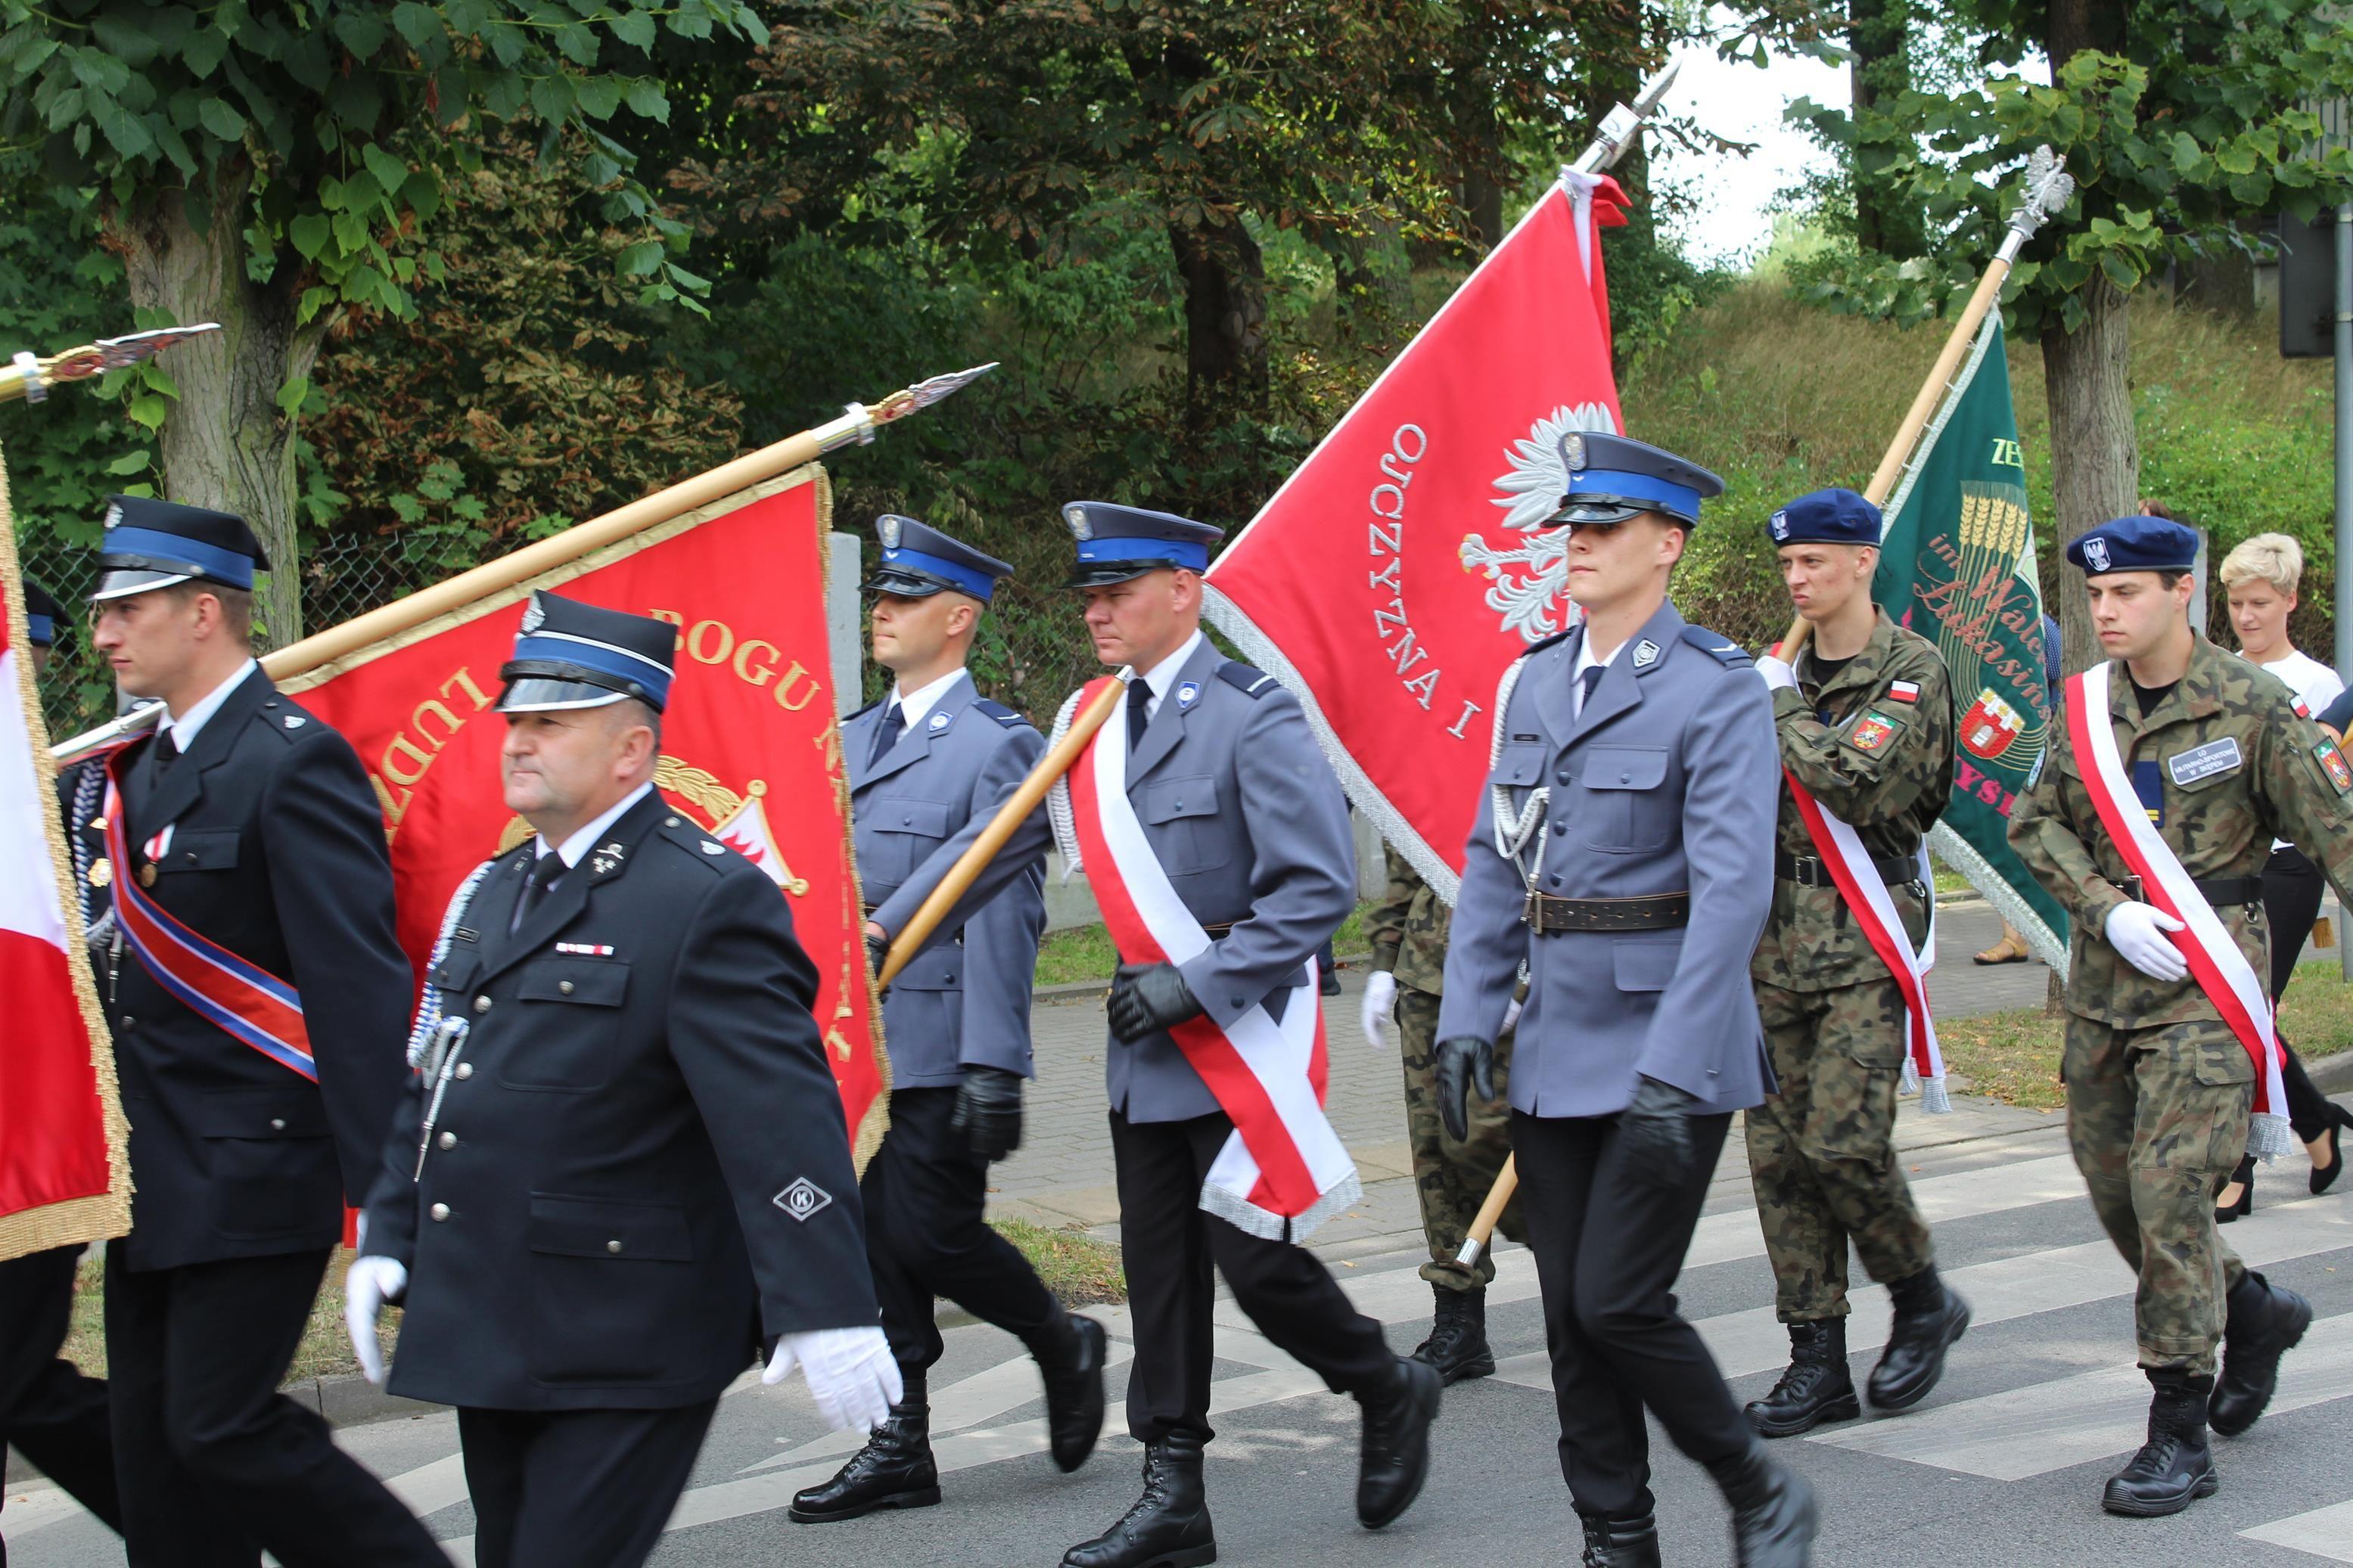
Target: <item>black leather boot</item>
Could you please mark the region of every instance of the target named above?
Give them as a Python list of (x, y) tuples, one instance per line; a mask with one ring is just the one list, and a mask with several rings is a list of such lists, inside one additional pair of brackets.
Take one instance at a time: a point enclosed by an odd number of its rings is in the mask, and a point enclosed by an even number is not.
[(1880, 1412), (1905, 1410), (1925, 1398), (1941, 1378), (1948, 1348), (1965, 1333), (1970, 1322), (1970, 1309), (1962, 1298), (1946, 1287), (1932, 1266), (1909, 1279), (1890, 1283), (1889, 1289), (1894, 1314), (1888, 1342), (1866, 1383), (1870, 1402)]
[(902, 1397), (884, 1424), (872, 1431), (867, 1442), (829, 1481), (797, 1492), (787, 1512), (796, 1522), (826, 1522), (854, 1519), (879, 1510), (936, 1506), (941, 1500), (938, 1474), (928, 1439), (928, 1398), (920, 1391)]
[(1376, 1393), (1357, 1394), (1362, 1412), (1362, 1444), (1356, 1504), (1359, 1522), (1368, 1529), (1380, 1529), (1404, 1513), (1422, 1489), (1429, 1466), (1429, 1432), (1440, 1408), (1442, 1386), (1438, 1371), (1424, 1362), (1399, 1357), (1392, 1383)]
[(2262, 1275), (2249, 1270), (2225, 1298), (2227, 1315), (2221, 1369), (2205, 1415), (2214, 1433), (2233, 1437), (2252, 1427), (2274, 1394), (2280, 1357), (2301, 1340), (2313, 1318), (2310, 1303), (2295, 1291), (2270, 1286)]
[(1620, 1520), (1579, 1512), (1586, 1542), (1579, 1568), (1662, 1568), (1654, 1513), (1647, 1513), (1636, 1519)]
[(1752, 1426), (1764, 1437), (1780, 1437), (1801, 1434), (1824, 1422), (1854, 1419), (1862, 1413), (1847, 1361), (1846, 1320), (1842, 1317), (1790, 1323), (1791, 1363), (1766, 1397), (1747, 1405), (1745, 1411)]
[(1105, 1415), (1104, 1373), (1107, 1334), (1100, 1321), (1083, 1316), (1066, 1316), (1030, 1348), (1044, 1378), (1050, 1453), (1057, 1466), (1067, 1474), (1085, 1464), (1099, 1439)]
[(1147, 1446), (1143, 1468), (1144, 1493), (1103, 1535), (1069, 1549), (1062, 1560), (1063, 1568), (1195, 1568), (1216, 1562), (1217, 1550), (1202, 1479), (1203, 1438), (1190, 1434), (1177, 1434)]
[(1433, 1285), (1435, 1313), (1431, 1332), (1412, 1353), (1413, 1358), (1436, 1368), (1443, 1385), (1490, 1375), (1495, 1371), (1495, 1363), (1484, 1332), (1484, 1289), (1463, 1291)]
[(1803, 1478), (1773, 1461), (1761, 1442), (1752, 1442), (1748, 1449), (1735, 1458), (1708, 1467), (1733, 1510), (1732, 1527), (1737, 1568), (1807, 1568), (1819, 1523), (1815, 1494)]
[(2174, 1370), (2149, 1370), (2147, 1373), (2154, 1390), (2146, 1443), (2121, 1471), (2105, 1482), (2102, 1507), (2110, 1513), (2133, 1517), (2161, 1517), (2179, 1512), (2197, 1498), (2211, 1495), (2219, 1486), (2207, 1442), (2206, 1409), (2215, 1379)]

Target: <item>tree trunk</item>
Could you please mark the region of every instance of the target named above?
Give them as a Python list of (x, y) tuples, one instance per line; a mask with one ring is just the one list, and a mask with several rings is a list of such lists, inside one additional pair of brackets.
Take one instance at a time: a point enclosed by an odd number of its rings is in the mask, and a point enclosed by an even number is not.
[(1194, 224), (1171, 226), (1171, 240), (1186, 290), (1188, 420), (1197, 430), (1213, 427), (1229, 412), (1265, 413), (1270, 384), (1265, 335), (1266, 288), (1261, 253), (1238, 214)]
[(267, 647), (283, 646), (301, 637), (301, 566), (296, 530), (295, 424), (278, 405), (280, 389), (311, 372), (323, 338), (324, 317), (298, 328), (295, 291), (286, 266), (269, 284), (250, 280), (240, 223), (249, 176), (224, 176), (215, 191), (210, 221), (200, 227), (183, 191), (172, 190), (143, 197), (122, 216), (118, 231), (127, 248), (127, 280), (134, 308), (176, 323), (218, 322), (224, 330), (174, 348), (166, 366), (181, 393), (158, 432), (165, 494), (174, 501), (237, 513), (253, 528), (274, 568), (256, 584), (257, 639)]
[[(2053, 324), (2042, 333), (2054, 487), (2054, 543), (2061, 550), (2094, 525), (2137, 511), (2139, 463), (2129, 384), (2129, 300), (2100, 273), (2083, 290), (2088, 319), (2072, 334)], [(2063, 590), (2059, 611), (2067, 673), (2084, 668), (2097, 647), (2084, 594)], [(2063, 577), (2073, 590), (2076, 579), (2071, 569)]]
[[(1912, 0), (1850, 0), (1849, 42), (1853, 52), (1851, 72), (1853, 114), (1859, 122), (1870, 108), (1911, 89), (1908, 25)], [(1926, 247), (1925, 232), (1917, 206), (1885, 187), (1885, 170), (1895, 158), (1913, 150), (1900, 141), (1865, 140), (1859, 125), (1851, 170), (1856, 205), (1858, 242), (1864, 250), (1906, 258), (1922, 254)]]

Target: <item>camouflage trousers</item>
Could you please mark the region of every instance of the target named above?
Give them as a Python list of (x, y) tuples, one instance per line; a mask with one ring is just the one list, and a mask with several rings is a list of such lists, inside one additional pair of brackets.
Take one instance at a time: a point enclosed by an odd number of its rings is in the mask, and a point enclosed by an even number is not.
[(1802, 994), (1759, 983), (1756, 993), (1778, 1091), (1745, 1115), (1747, 1156), (1763, 1232), (1775, 1278), (1777, 1315), (1784, 1324), (1847, 1315), (1849, 1241), (1873, 1279), (1884, 1283), (1909, 1278), (1934, 1264), (1933, 1245), (1895, 1157), (1893, 1136), (1905, 1031), (1902, 995), (1892, 979)]
[[(1469, 1138), (1459, 1142), (1447, 1135), (1439, 1110), (1434, 1056), (1440, 997), (1401, 986), (1397, 1000), (1409, 1146), (1430, 1259), (1419, 1271), (1433, 1286), (1457, 1290), (1482, 1289), (1495, 1275), (1491, 1254), (1483, 1253), (1473, 1268), (1463, 1268), (1455, 1258), (1505, 1160), (1510, 1156), (1508, 1078), (1513, 1035), (1507, 1030), (1497, 1043), (1494, 1057), (1495, 1099), (1483, 1101), (1473, 1088), (1468, 1102)], [(1511, 1240), (1525, 1240), (1516, 1197), (1504, 1210), (1498, 1229)]]
[(2253, 1064), (2241, 1042), (2217, 1019), (2129, 1030), (2070, 1014), (2066, 1019), (2063, 1068), (2066, 1089), (2071, 1148), (2102, 1225), (2137, 1279), (2134, 1314), (2140, 1365), (2212, 1375), (2225, 1322), (2225, 1294), (2244, 1272), (2243, 1264), (2217, 1234), (2212, 1200), (2245, 1150), (2253, 1090)]

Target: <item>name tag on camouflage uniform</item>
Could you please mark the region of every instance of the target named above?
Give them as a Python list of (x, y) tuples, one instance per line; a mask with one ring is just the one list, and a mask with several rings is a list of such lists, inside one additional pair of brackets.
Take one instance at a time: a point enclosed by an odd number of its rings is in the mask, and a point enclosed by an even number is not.
[(2241, 749), (2236, 737), (2225, 737), (2177, 754), (2168, 760), (2167, 766), (2173, 782), (2178, 786), (2188, 787), (2206, 779), (2235, 770), (2243, 763)]

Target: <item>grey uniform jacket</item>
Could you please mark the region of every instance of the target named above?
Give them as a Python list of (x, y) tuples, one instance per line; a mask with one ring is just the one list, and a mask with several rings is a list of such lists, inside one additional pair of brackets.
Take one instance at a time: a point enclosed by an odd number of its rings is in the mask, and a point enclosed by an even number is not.
[[(1181, 969), (1192, 994), (1221, 1026), (1263, 1001), (1278, 1021), (1288, 1005), (1315, 1005), (1307, 962), (1355, 907), (1354, 852), (1344, 796), (1315, 743), (1297, 700), (1267, 675), (1226, 658), (1205, 640), (1182, 668), (1129, 759), (1127, 790), (1148, 840), (1187, 907), (1205, 926), (1232, 925)], [(1169, 1121), (1218, 1110), (1215, 1098), (1167, 1034), (1155, 1034), (1130, 1046), (1112, 1040), (1106, 1052), (1110, 1104), (1133, 1121)], [(967, 896), (959, 911), (987, 897), (1050, 840), (1046, 811), (1039, 809)], [(977, 819), (879, 910), (875, 918), (888, 931), (899, 931), (964, 842), (984, 825)]]
[[(1748, 657), (1713, 633), (1689, 626), (1668, 603), (1615, 656), (1580, 714), (1572, 719), (1571, 683), (1585, 633), (1580, 627), (1523, 656), (1507, 703), (1499, 700), (1502, 749), (1482, 793), (1452, 926), (1438, 1037), (1497, 1037), (1522, 957), (1531, 965), (1531, 989), (1518, 1026), (1510, 1081), (1513, 1108), (1538, 1117), (1593, 1117), (1624, 1110), (1641, 1075), (1695, 1095), (1700, 1111), (1724, 1112), (1757, 1105), (1772, 1088), (1747, 969), (1770, 907), (1778, 774), (1771, 701)], [(1515, 813), (1539, 785), (1550, 788), (1537, 889), (1551, 897), (1601, 900), (1689, 890), (1687, 927), (1625, 933), (1570, 931), (1533, 937), (1523, 918), (1528, 886), (1493, 838), (1493, 785), (1505, 786)]]
[[(965, 674), (881, 759), (869, 763), (872, 740), (888, 701), (860, 710), (842, 724), (853, 808), (853, 842), (864, 902), (879, 907), (920, 871), (929, 887), (954, 863), (956, 852), (944, 847), (970, 823), (984, 826), (1032, 769), (1044, 749), (1043, 738), (1020, 714), (980, 697)], [(966, 1065), (1033, 1074), (1029, 1012), (1038, 950), (1044, 925), (1042, 849), (1032, 849), (994, 897), (899, 974), (884, 999), (885, 1039), (896, 1088), (955, 1087)]]

